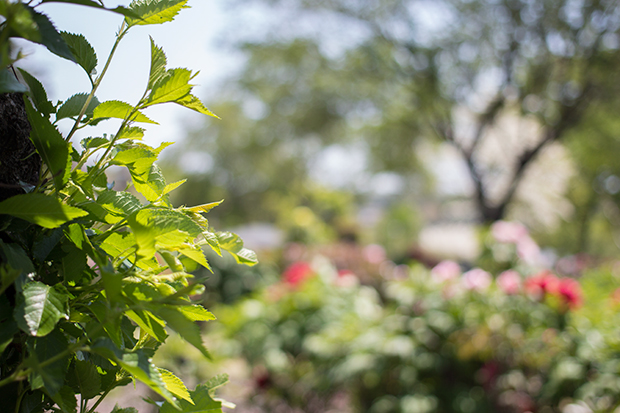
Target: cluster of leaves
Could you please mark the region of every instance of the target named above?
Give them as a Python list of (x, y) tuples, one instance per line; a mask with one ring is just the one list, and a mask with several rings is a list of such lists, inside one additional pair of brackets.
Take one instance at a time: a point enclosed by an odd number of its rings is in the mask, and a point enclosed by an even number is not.
[[(218, 309), (225, 338), (223, 349), (227, 355), (240, 356), (251, 365), (256, 385), (251, 404), (264, 404), (266, 412), (284, 406), (302, 411), (393, 412), (485, 412), (568, 411), (611, 412), (618, 407), (618, 297), (610, 294), (615, 283), (611, 270), (602, 268), (585, 274), (580, 281), (586, 305), (568, 311), (553, 295), (542, 296), (530, 285), (541, 277), (520, 277), (522, 281), (510, 286), (502, 279), (466, 286), (481, 270), (460, 275), (458, 270), (450, 280), (439, 276), (419, 265), (396, 267), (391, 277), (375, 287), (360, 284), (350, 272), (340, 271), (317, 260), (310, 267), (297, 264), (284, 273), (282, 282), (228, 307)], [(338, 403), (347, 400), (346, 408)]]
[[(0, 202), (0, 392), (6, 411), (25, 412), (55, 411), (91, 413), (112, 389), (139, 379), (165, 399), (160, 411), (221, 411), (221, 402), (213, 399), (213, 391), (226, 381), (222, 376), (190, 392), (172, 372), (155, 367), (150, 360), (171, 329), (209, 358), (196, 321), (214, 320), (213, 314), (189, 299), (204, 289), (201, 280), (189, 273), (199, 266), (210, 268), (201, 247), (208, 246), (220, 255), (222, 250), (230, 252), (239, 263), (253, 265), (257, 258), (234, 233), (213, 231), (203, 214), (220, 203), (216, 202), (197, 206), (173, 208), (168, 194), (184, 181), (167, 184), (155, 161), (167, 143), (155, 148), (140, 141), (145, 131), (135, 124), (154, 122), (142, 111), (156, 104), (175, 103), (207, 115), (215, 116), (191, 92), (194, 73), (183, 68), (168, 69), (165, 53), (151, 40), (151, 66), (145, 93), (136, 105), (114, 100), (99, 102), (95, 94), (120, 41), (133, 26), (170, 22), (182, 8), (187, 8), (187, 0), (136, 0), (127, 8), (106, 9), (124, 16), (116, 41), (99, 75), (95, 74), (98, 56), (83, 35), (58, 32), (48, 18), (35, 8), (52, 0), (43, 0), (36, 6), (1, 0), (0, 13), (5, 19), (1, 26), (1, 92), (27, 92), (23, 101), (32, 130), (30, 138), (43, 162), (40, 183), (35, 187), (24, 186), (25, 193)], [(27, 72), (20, 70), (27, 87), (17, 81), (9, 65), (21, 56), (10, 51), (9, 38), (19, 37), (45, 45), (51, 52), (78, 63), (91, 81), (91, 90), (55, 104), (49, 101), (41, 83)], [(71, 142), (76, 131), (109, 119), (120, 119), (120, 127), (111, 137), (87, 137), (77, 149)], [(113, 165), (127, 168), (133, 181), (133, 190), (116, 191), (108, 180), (105, 171)], [(105, 9), (103, 3), (89, 0), (57, 0), (55, 1)], [(57, 123), (70, 118), (74, 125), (65, 137), (57, 130)], [(129, 407), (114, 412), (135, 411)]]

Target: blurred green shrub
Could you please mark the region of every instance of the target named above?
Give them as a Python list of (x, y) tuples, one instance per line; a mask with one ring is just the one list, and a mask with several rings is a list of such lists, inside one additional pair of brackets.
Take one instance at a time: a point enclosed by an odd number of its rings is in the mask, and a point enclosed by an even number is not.
[(371, 286), (360, 282), (355, 273), (333, 265), (332, 261), (319, 255), (309, 262), (297, 261), (284, 271), (281, 281), (217, 311), (224, 339), (219, 345), (220, 355), (244, 358), (251, 367), (254, 389), (250, 404), (262, 411), (347, 412), (464, 412), (614, 412), (620, 403), (620, 292), (614, 293), (617, 282), (611, 267), (585, 271), (579, 280), (557, 276), (549, 271), (534, 270), (535, 244), (518, 226), (491, 229), (497, 248), (510, 250), (505, 259), (515, 267), (492, 274), (478, 268), (463, 273), (457, 263), (445, 262), (430, 270), (418, 265), (396, 266), (386, 261), (381, 272), (382, 279)]

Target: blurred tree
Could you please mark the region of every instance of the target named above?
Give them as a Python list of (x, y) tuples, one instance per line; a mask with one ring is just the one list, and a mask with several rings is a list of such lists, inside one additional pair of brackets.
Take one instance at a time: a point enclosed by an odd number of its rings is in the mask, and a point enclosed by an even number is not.
[[(239, 46), (248, 58), (227, 108), (215, 108), (225, 120), (206, 132), (215, 138), (204, 144), (212, 163), (210, 182), (256, 201), (245, 204), (270, 214), (269, 202), (307, 185), (310, 168), (325, 148), (339, 146), (351, 152), (351, 163), (357, 150), (363, 152), (362, 170), (395, 172), (405, 178), (405, 184), (420, 189), (420, 142), (430, 138), (451, 144), (464, 160), (471, 181), (478, 219), (485, 223), (504, 218), (530, 165), (551, 144), (566, 141), (569, 132), (576, 137), (568, 147), (575, 152), (580, 172), (587, 168), (590, 175), (579, 177), (585, 182), (586, 194), (573, 198), (582, 217), (592, 205), (587, 199), (599, 197), (591, 181), (593, 173), (599, 180), (603, 160), (592, 151), (586, 156), (578, 155), (592, 142), (591, 133), (604, 142), (614, 131), (608, 120), (618, 110), (618, 82), (620, 7), (614, 0), (567, 1), (541, 0), (263, 0), (240, 0), (244, 9), (254, 4), (266, 8), (262, 15), (278, 21), (264, 37), (248, 28)], [(500, 145), (501, 158), (483, 149), (497, 139), (497, 121), (506, 116), (533, 119), (535, 128), (524, 128), (515, 145)], [(368, 176), (358, 172), (359, 181), (369, 183)], [(358, 183), (356, 189), (368, 189)]]

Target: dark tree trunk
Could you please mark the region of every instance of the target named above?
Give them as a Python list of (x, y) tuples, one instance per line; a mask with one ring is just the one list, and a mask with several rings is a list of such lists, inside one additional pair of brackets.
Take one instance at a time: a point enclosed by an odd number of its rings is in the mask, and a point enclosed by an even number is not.
[(39, 180), (41, 165), (41, 159), (29, 137), (31, 128), (27, 118), (23, 95), (19, 93), (0, 94), (0, 201), (25, 192), (24, 187), (28, 185), (36, 186)]

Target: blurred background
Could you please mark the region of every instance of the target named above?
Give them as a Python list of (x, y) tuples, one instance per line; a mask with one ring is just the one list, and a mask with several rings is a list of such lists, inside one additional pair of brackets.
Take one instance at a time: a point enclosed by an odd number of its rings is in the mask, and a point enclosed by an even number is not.
[[(201, 98), (222, 120), (190, 116), (164, 107), (154, 116), (167, 126), (150, 128), (146, 142), (177, 141), (163, 153), (162, 167), (170, 181), (189, 179), (171, 195), (176, 206), (226, 200), (208, 214), (211, 225), (238, 233), (262, 262), (253, 268), (240, 267), (225, 257), (210, 257), (214, 270), (202, 300), (221, 319), (208, 336), (218, 363), (202, 362), (174, 339), (166, 348), (163, 366), (182, 371), (191, 384), (223, 370), (234, 376), (226, 396), (246, 412), (615, 412), (620, 402), (620, 353), (617, 317), (620, 234), (620, 36), (620, 3), (609, 0), (189, 0), (190, 9), (152, 35), (168, 54), (169, 65), (200, 70)], [(135, 99), (132, 85), (148, 72), (148, 37), (135, 32), (112, 69), (108, 87), (123, 89), (128, 101)], [(47, 5), (60, 29), (83, 32), (98, 50), (110, 49), (113, 38), (59, 5)], [(27, 68), (45, 78), (51, 96), (61, 100), (87, 86), (68, 83), (25, 61)], [(143, 67), (123, 65), (123, 59), (133, 58), (143, 50)], [(118, 170), (117, 183), (128, 179)]]

